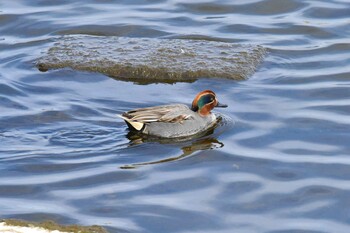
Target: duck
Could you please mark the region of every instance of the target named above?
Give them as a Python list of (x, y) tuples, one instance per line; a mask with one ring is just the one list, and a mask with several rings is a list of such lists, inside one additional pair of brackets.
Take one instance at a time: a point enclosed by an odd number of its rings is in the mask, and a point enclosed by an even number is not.
[(125, 121), (130, 130), (139, 132), (147, 135), (165, 138), (174, 138), (191, 136), (207, 130), (213, 127), (218, 122), (218, 118), (214, 113), (210, 112), (216, 107), (226, 108), (227, 104), (222, 104), (218, 101), (215, 93), (210, 90), (205, 90), (198, 93), (192, 102), (191, 107), (184, 104), (174, 104), (162, 105), (131, 110), (117, 115)]

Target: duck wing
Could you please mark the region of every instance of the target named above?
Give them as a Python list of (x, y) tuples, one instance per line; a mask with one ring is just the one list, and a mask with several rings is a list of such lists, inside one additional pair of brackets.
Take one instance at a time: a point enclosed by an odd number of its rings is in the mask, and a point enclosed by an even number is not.
[(191, 119), (191, 110), (186, 105), (178, 104), (172, 105), (165, 105), (145, 108), (137, 109), (126, 112), (118, 116), (124, 119), (127, 123), (137, 130), (141, 130), (146, 123), (157, 122), (177, 123), (181, 123), (185, 120)]

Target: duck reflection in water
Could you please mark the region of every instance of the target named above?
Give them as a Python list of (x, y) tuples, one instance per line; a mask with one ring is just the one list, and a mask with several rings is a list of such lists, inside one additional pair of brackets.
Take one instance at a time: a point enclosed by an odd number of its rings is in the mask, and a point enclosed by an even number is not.
[(225, 145), (216, 138), (219, 134), (218, 127), (222, 128), (224, 127), (220, 127), (222, 119), (223, 118), (219, 117), (218, 123), (211, 128), (199, 134), (193, 135), (188, 137), (174, 138), (171, 139), (154, 137), (147, 135), (134, 131), (130, 131), (126, 136), (130, 141), (130, 146), (139, 145), (137, 144), (156, 142), (162, 144), (174, 144), (179, 145), (182, 151), (181, 155), (170, 157), (163, 159), (146, 162), (136, 163), (122, 166), (119, 168), (126, 169), (131, 169), (136, 168), (140, 166), (164, 163), (180, 160), (188, 157), (198, 151), (212, 149), (221, 148)]

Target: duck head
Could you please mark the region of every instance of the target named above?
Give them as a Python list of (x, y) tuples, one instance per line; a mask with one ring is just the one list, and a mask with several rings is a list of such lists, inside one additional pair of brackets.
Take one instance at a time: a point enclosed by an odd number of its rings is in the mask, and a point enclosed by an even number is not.
[(212, 109), (215, 107), (221, 107), (225, 108), (228, 106), (227, 105), (219, 103), (214, 92), (210, 90), (205, 90), (197, 94), (192, 103), (192, 105), (191, 109), (196, 112), (198, 112), (201, 116), (205, 116), (210, 114)]

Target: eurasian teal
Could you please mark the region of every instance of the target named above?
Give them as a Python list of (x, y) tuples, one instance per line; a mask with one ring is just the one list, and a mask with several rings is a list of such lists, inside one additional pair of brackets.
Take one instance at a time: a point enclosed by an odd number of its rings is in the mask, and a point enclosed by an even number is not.
[(172, 138), (190, 136), (206, 130), (214, 126), (217, 121), (217, 117), (210, 111), (215, 107), (227, 107), (227, 105), (221, 104), (218, 101), (214, 92), (210, 90), (204, 90), (195, 96), (190, 109), (187, 105), (181, 104), (164, 105), (138, 109), (132, 110), (124, 113), (118, 116), (125, 120), (129, 128), (149, 135), (166, 138)]

